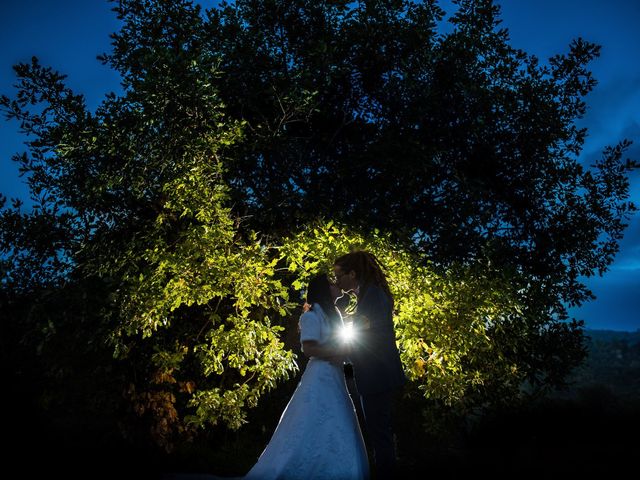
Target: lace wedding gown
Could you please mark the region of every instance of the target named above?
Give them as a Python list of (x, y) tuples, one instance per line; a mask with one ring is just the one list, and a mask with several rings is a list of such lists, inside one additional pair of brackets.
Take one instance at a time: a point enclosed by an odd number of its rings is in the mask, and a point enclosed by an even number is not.
[[(254, 466), (244, 478), (248, 480), (302, 479), (307, 480), (342, 480), (365, 479), (369, 477), (367, 454), (355, 410), (347, 389), (342, 366), (312, 356), (309, 361), (300, 382), (283, 413), (270, 441)], [(313, 309), (303, 314), (300, 319), (300, 341), (315, 340), (320, 344), (327, 342), (334, 333), (328, 319), (319, 305), (314, 305)]]

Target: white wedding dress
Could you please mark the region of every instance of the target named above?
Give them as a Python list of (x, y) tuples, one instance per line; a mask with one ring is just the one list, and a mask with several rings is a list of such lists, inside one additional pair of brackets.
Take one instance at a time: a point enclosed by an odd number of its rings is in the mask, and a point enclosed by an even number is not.
[[(283, 413), (270, 441), (254, 466), (244, 478), (248, 480), (290, 480), (294, 479), (315, 480), (352, 480), (369, 478), (369, 469), (365, 446), (354, 407), (348, 392), (342, 366), (312, 356), (307, 365), (300, 382)], [(320, 305), (316, 305), (300, 317), (300, 341), (315, 340), (320, 344), (326, 343), (335, 332)]]

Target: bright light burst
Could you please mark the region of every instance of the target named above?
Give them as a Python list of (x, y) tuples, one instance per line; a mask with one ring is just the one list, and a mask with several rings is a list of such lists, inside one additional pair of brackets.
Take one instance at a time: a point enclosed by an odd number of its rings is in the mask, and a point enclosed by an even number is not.
[(340, 330), (340, 336), (343, 342), (348, 342), (352, 340), (355, 336), (355, 332), (353, 326), (353, 325), (350, 321), (349, 323), (345, 323)]

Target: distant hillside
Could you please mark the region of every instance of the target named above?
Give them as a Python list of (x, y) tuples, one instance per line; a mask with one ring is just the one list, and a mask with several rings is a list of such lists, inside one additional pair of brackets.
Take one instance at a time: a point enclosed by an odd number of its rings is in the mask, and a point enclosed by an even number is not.
[(590, 337), (594, 341), (610, 342), (615, 341), (624, 341), (628, 343), (636, 343), (640, 342), (640, 330), (633, 332), (609, 330), (603, 330), (585, 329), (585, 336)]
[(602, 395), (609, 394), (623, 401), (640, 402), (640, 331), (632, 332), (625, 332), (606, 330), (585, 330), (589, 354), (584, 364), (576, 370), (570, 379), (572, 383), (570, 391), (565, 393), (584, 395), (585, 391), (600, 391)]

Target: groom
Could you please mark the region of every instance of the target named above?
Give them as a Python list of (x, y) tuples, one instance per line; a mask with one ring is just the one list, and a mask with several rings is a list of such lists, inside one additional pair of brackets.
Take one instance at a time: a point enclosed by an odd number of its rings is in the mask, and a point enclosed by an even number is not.
[(392, 407), (394, 395), (406, 381), (396, 343), (392, 319), (393, 301), (386, 279), (375, 257), (370, 253), (363, 251), (355, 251), (340, 257), (334, 261), (334, 275), (336, 284), (345, 292), (354, 292), (357, 298), (356, 312), (353, 316), (356, 335), (350, 355), (353, 366), (356, 385), (359, 392), (367, 430), (373, 445), (375, 470), (379, 479), (394, 478), (395, 458), (392, 424)]

